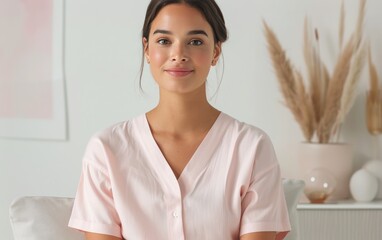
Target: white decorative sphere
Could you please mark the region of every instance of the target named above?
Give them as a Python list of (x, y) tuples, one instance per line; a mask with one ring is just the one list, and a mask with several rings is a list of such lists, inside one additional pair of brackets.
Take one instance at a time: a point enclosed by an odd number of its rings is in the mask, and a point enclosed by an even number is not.
[(356, 201), (363, 202), (368, 202), (373, 200), (376, 196), (378, 189), (378, 182), (377, 177), (375, 177), (372, 173), (365, 169), (360, 169), (353, 174), (350, 180), (350, 190), (353, 197)]
[(378, 180), (378, 188), (377, 199), (382, 199), (382, 160), (371, 160), (369, 161), (362, 167), (372, 173)]

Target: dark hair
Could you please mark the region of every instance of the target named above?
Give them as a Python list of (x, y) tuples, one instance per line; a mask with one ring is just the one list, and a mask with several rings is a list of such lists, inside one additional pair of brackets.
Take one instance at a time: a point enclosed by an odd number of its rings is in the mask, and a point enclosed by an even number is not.
[[(220, 42), (222, 43), (226, 41), (228, 37), (227, 28), (226, 30), (225, 21), (223, 15), (220, 9), (215, 0), (151, 0), (147, 8), (144, 22), (142, 30), (142, 37), (149, 39), (149, 34), (151, 29), (151, 25), (153, 21), (161, 9), (168, 5), (173, 4), (186, 4), (198, 10), (202, 13), (206, 20), (210, 25), (213, 31), (215, 43)], [(140, 72), (140, 87), (143, 70), (144, 64), (144, 49), (142, 49), (142, 56)]]

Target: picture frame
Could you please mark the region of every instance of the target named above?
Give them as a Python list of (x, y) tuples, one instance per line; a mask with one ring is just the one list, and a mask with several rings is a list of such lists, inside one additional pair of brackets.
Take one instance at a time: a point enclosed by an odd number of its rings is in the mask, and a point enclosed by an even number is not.
[(37, 1), (5, 0), (0, 4), (7, 19), (6, 24), (0, 24), (0, 31), (7, 37), (0, 41), (0, 137), (5, 138), (30, 139), (53, 140), (64, 140), (68, 139), (67, 126), (67, 112), (64, 67), (64, 0), (41, 0)]

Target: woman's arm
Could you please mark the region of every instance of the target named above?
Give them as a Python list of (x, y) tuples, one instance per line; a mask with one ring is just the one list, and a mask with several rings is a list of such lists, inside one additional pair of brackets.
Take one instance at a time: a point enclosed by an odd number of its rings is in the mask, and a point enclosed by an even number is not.
[(252, 233), (246, 234), (240, 237), (240, 240), (275, 240), (276, 238), (276, 232), (255, 232), (257, 233)]
[(108, 235), (100, 234), (85, 232), (85, 236), (86, 240), (121, 240), (123, 239), (114, 236)]

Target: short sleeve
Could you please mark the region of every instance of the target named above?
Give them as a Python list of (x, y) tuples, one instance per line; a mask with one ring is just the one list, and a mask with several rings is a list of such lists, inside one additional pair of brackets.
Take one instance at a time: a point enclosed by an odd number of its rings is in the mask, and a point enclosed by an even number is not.
[(249, 233), (265, 231), (273, 231), (277, 232), (276, 240), (280, 240), (284, 238), (291, 229), (289, 221), (288, 211), (282, 186), (281, 174), (272, 143), (267, 135), (263, 135), (258, 142), (256, 148), (254, 164), (250, 184), (242, 200), (242, 217), (240, 235), (243, 235)]
[(121, 226), (119, 218), (114, 206), (113, 194), (110, 179), (106, 162), (110, 160), (111, 155), (100, 139), (94, 138), (90, 140), (90, 141), (86, 149), (83, 161), (83, 167), (77, 191), (71, 216), (69, 222), (69, 227), (83, 231), (116, 236), (117, 237), (121, 237)]

